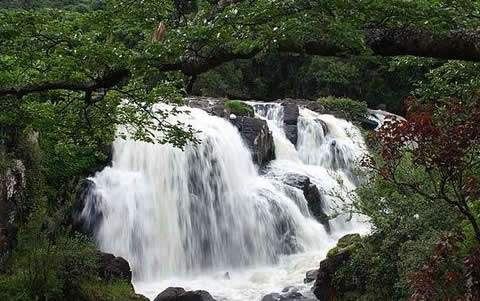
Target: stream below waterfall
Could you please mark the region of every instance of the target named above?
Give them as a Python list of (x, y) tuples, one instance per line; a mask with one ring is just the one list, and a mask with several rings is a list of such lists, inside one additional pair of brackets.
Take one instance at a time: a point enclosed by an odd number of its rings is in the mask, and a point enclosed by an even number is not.
[(359, 129), (349, 122), (330, 115), (318, 114), (305, 108), (300, 108), (298, 123), (298, 139), (295, 146), (287, 137), (284, 122), (283, 106), (278, 104), (250, 103), (255, 109), (256, 117), (266, 120), (274, 139), (276, 159), (269, 163), (260, 173), (252, 160), (250, 152), (236, 128), (228, 120), (210, 115), (199, 109), (190, 108), (190, 114), (175, 116), (200, 131), (200, 145), (187, 145), (184, 151), (167, 145), (158, 145), (119, 139), (114, 142), (112, 164), (91, 179), (95, 186), (86, 199), (83, 217), (90, 223), (95, 225), (95, 237), (100, 250), (124, 257), (130, 263), (133, 273), (133, 283), (137, 292), (153, 300), (158, 293), (171, 286), (183, 287), (187, 290), (205, 290), (218, 300), (234, 301), (257, 300), (270, 293), (277, 292), (288, 286), (296, 286), (305, 297), (316, 300), (310, 290), (312, 284), (303, 284), (306, 271), (315, 269), (341, 236), (348, 233), (366, 233), (369, 225), (358, 216), (339, 215), (329, 221), (330, 232), (309, 213), (307, 201), (301, 191), (285, 184), (285, 178), (295, 175), (307, 176), (320, 192), (325, 213), (333, 216), (342, 205), (337, 196), (353, 190), (359, 181), (355, 174), (355, 163), (365, 154), (365, 145)]

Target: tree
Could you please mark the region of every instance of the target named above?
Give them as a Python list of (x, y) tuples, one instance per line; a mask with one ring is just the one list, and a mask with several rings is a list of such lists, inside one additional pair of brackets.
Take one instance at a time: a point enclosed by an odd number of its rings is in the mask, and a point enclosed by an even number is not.
[[(365, 164), (379, 173), (383, 179), (395, 185), (399, 191), (410, 191), (419, 195), (429, 201), (434, 205), (438, 202), (446, 202), (455, 210), (459, 211), (470, 224), (475, 234), (476, 239), (480, 243), (480, 228), (477, 213), (471, 208), (480, 200), (480, 131), (480, 97), (477, 95), (466, 101), (451, 99), (440, 101), (436, 104), (422, 105), (413, 97), (407, 100), (408, 111), (407, 120), (388, 120), (370, 141), (372, 146), (378, 147), (381, 155), (380, 160), (365, 160)], [(412, 164), (401, 164), (409, 160)]]

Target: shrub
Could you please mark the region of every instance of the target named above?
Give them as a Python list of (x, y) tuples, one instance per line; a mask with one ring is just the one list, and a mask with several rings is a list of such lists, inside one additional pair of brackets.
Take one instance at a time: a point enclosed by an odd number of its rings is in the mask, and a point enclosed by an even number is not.
[(347, 98), (343, 98), (327, 97), (325, 98), (319, 98), (318, 101), (329, 111), (337, 111), (345, 113), (349, 118), (365, 117), (368, 112), (368, 107), (366, 102), (362, 102), (354, 100)]
[(81, 236), (70, 236), (67, 230), (52, 231), (52, 226), (43, 207), (37, 206), (34, 210), (27, 224), (21, 227), (18, 236), (18, 243), (15, 249), (6, 274), (0, 280), (0, 300), (62, 300), (68, 292), (74, 289), (80, 279), (86, 279), (95, 277), (96, 256), (94, 243)]
[(254, 115), (254, 109), (249, 105), (242, 101), (236, 100), (225, 101), (225, 108), (226, 108), (232, 113), (238, 116), (246, 116), (253, 117)]

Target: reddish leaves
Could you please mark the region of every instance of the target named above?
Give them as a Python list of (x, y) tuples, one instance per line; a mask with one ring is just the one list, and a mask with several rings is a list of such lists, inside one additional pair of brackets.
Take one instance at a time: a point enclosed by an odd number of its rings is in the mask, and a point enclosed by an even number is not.
[(441, 238), (440, 242), (434, 247), (433, 254), (428, 263), (418, 272), (413, 272), (408, 275), (408, 282), (413, 292), (409, 300), (413, 301), (428, 300), (461, 300), (468, 301), (479, 300), (480, 296), (480, 285), (479, 281), (480, 277), (480, 256), (473, 250), (471, 255), (466, 257), (463, 262), (458, 260), (459, 256), (459, 249), (458, 244), (464, 240), (464, 237), (458, 233), (451, 232)]

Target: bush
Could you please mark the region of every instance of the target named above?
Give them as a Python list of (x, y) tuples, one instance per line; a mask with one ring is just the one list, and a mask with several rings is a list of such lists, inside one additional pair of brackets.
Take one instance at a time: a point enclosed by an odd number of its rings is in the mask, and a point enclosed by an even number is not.
[(324, 98), (319, 98), (317, 101), (321, 103), (328, 111), (336, 111), (345, 113), (350, 118), (366, 117), (368, 113), (368, 107), (366, 102), (362, 102), (354, 100), (347, 98), (343, 98), (328, 97)]
[(238, 116), (246, 116), (253, 117), (254, 115), (254, 109), (249, 105), (242, 101), (236, 100), (225, 101), (225, 108), (226, 108), (232, 113)]
[(86, 238), (78, 235), (73, 237), (65, 230), (52, 231), (52, 222), (49, 218), (44, 207), (36, 206), (27, 224), (21, 227), (17, 238), (18, 242), (8, 266), (7, 272), (0, 280), (0, 300), (62, 300), (77, 284), (80, 279), (88, 279), (96, 276), (96, 253), (94, 244)]

